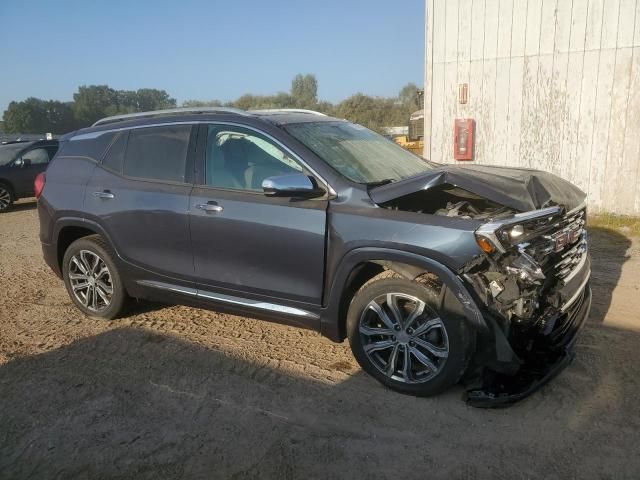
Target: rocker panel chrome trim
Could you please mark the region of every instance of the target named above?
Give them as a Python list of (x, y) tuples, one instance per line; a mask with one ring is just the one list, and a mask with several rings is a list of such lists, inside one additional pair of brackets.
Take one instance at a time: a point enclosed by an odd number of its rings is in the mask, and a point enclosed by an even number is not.
[(282, 313), (295, 316), (309, 318), (318, 319), (319, 316), (305, 310), (293, 307), (256, 300), (248, 299), (229, 295), (194, 289), (195, 288), (182, 287), (167, 283), (149, 280), (141, 280), (136, 283), (144, 286), (180, 293), (193, 297), (252, 308), (260, 310)]

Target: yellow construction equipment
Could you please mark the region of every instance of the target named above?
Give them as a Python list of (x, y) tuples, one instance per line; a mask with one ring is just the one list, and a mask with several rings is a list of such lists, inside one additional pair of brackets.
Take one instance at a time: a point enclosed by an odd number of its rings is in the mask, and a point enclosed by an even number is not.
[(423, 156), (424, 146), (424, 90), (417, 90), (417, 104), (421, 109), (414, 112), (409, 116), (408, 124), (407, 135), (399, 135), (394, 137), (395, 143), (408, 150), (418, 155)]
[(394, 139), (395, 143), (408, 150), (421, 156), (423, 155), (424, 145), (424, 110), (418, 110), (410, 115), (407, 135), (403, 135), (395, 136)]

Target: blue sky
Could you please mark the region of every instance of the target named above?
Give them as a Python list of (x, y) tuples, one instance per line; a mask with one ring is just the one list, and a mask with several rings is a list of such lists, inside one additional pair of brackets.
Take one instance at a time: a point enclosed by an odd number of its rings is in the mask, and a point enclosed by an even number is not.
[(267, 94), (288, 90), (295, 73), (315, 73), (318, 79), (320, 99), (338, 101), (358, 91), (371, 95), (394, 96), (406, 82), (422, 83), (424, 58), (424, 0), (403, 0), (396, 2), (380, 0), (214, 0), (134, 1), (0, 0), (0, 60), (2, 67), (0, 78), (0, 112), (4, 111), (11, 100), (22, 100), (30, 96), (46, 99), (70, 100), (80, 84), (107, 84), (115, 89), (163, 88), (180, 103), (186, 99), (234, 99), (244, 93)]

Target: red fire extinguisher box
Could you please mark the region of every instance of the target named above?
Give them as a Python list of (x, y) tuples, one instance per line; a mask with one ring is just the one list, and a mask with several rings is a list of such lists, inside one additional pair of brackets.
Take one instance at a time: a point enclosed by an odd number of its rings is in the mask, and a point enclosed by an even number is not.
[(475, 121), (472, 119), (455, 119), (454, 124), (454, 159), (461, 161), (473, 161), (474, 145), (474, 133)]

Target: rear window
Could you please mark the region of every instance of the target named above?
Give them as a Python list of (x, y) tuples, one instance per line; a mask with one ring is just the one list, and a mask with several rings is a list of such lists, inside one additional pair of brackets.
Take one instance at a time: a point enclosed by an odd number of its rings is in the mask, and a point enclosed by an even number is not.
[(18, 153), (22, 150), (26, 149), (31, 143), (16, 143), (14, 144), (0, 145), (0, 165), (4, 165), (9, 163), (17, 157)]
[(191, 125), (170, 125), (168, 126), (154, 127), (134, 129), (130, 131), (124, 162), (124, 174), (131, 177), (180, 182), (185, 182), (185, 176), (186, 162), (191, 130)]

